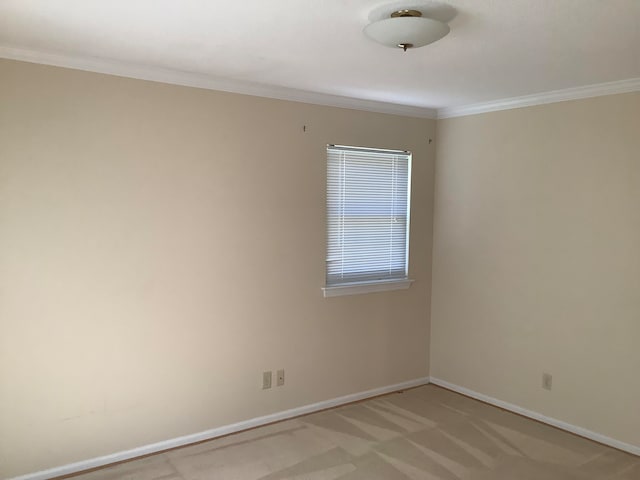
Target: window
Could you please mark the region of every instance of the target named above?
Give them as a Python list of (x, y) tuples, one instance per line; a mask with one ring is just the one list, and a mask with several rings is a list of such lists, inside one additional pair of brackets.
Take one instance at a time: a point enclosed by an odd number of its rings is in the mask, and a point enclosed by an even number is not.
[(410, 175), (411, 169), (411, 154), (405, 151), (383, 150), (345, 146), (329, 145), (327, 149), (327, 247), (325, 296), (332, 296), (404, 288), (408, 288), (411, 281), (407, 279), (408, 271)]

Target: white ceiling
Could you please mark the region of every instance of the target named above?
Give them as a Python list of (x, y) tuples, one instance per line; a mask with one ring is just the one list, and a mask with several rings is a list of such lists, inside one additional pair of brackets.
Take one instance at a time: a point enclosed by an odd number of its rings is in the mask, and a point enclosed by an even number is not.
[[(269, 0), (217, 1), (213, 0), (0, 0), (0, 56), (147, 78), (156, 72), (158, 79), (190, 78), (227, 90), (251, 93), (278, 92), (277, 97), (303, 98), (301, 91), (356, 98), (363, 100), (438, 109), (608, 82), (640, 78), (640, 0), (451, 0), (436, 2), (429, 0)], [(405, 52), (375, 44), (361, 33), (371, 18), (379, 18), (399, 7), (415, 7), (448, 21), (452, 33), (432, 45)]]

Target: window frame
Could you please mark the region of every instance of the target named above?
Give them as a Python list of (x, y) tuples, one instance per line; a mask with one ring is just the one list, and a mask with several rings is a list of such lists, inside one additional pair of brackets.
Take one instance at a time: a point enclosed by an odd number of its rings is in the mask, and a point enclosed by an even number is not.
[[(325, 203), (325, 237), (326, 241), (325, 248), (325, 285), (322, 289), (325, 297), (360, 294), (394, 290), (408, 289), (414, 281), (409, 276), (410, 233), (412, 168), (413, 155), (411, 151), (405, 150), (395, 150), (332, 144), (328, 144), (325, 151), (326, 167), (325, 180), (327, 189)], [(407, 186), (406, 211), (405, 215), (406, 221), (406, 233), (404, 259), (404, 277), (392, 278), (338, 282), (331, 283), (328, 279), (328, 269), (330, 241), (329, 198), (329, 165), (331, 149), (346, 151), (352, 151), (364, 153), (369, 152), (374, 153), (402, 155), (407, 160)]]

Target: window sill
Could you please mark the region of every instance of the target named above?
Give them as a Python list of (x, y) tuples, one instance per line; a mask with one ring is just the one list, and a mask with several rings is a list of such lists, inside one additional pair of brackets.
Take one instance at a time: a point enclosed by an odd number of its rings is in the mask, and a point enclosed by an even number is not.
[(329, 297), (362, 294), (386, 291), (409, 289), (414, 280), (408, 279), (403, 280), (383, 281), (363, 282), (353, 283), (327, 287), (323, 287), (324, 297)]

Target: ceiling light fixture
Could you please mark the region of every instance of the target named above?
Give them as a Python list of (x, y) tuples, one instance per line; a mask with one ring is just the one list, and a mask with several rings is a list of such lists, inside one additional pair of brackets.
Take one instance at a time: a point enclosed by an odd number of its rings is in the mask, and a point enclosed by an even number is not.
[(440, 21), (429, 18), (423, 17), (421, 12), (417, 10), (406, 9), (392, 12), (390, 17), (372, 23), (365, 27), (364, 32), (366, 36), (383, 45), (402, 49), (406, 52), (410, 48), (416, 48), (424, 46), (434, 42), (442, 38), (449, 33), (450, 29), (448, 25)]

